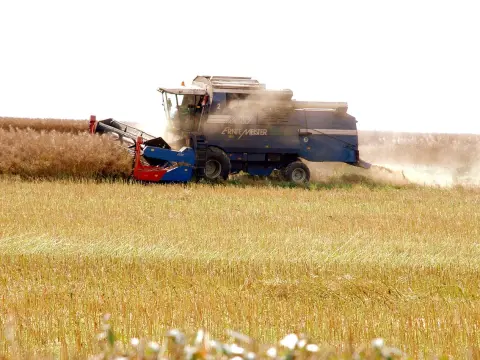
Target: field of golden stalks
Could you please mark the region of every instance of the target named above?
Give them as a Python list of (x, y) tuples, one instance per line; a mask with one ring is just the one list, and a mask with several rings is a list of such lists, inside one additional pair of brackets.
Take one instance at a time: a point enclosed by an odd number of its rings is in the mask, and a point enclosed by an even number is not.
[(11, 128), (22, 129), (30, 129), (39, 131), (43, 130), (48, 131), (64, 132), (76, 134), (88, 131), (88, 120), (79, 120), (57, 119), (44, 119), (24, 118), (4, 117), (0, 117), (0, 129), (4, 129), (7, 130)]
[[(219, 340), (226, 340), (225, 329), (237, 330), (269, 344), (292, 332), (308, 334), (315, 343), (338, 352), (366, 344), (378, 336), (415, 358), (429, 358), (438, 353), (467, 359), (469, 350), (478, 355), (480, 340), (480, 233), (480, 189), (465, 187), (439, 188), (418, 186), (388, 169), (369, 172), (350, 167), (314, 168), (320, 182), (305, 188), (283, 188), (269, 181), (234, 179), (223, 185), (196, 184), (147, 186), (117, 181), (94, 182), (98, 177), (124, 177), (131, 169), (131, 157), (108, 140), (49, 124), (51, 128), (13, 126), (0, 128), (0, 262), (0, 327), (5, 326), (10, 315), (15, 321), (14, 333), (21, 357), (57, 355), (81, 358), (98, 352), (96, 335), (101, 329), (100, 318), (107, 312), (121, 340), (143, 336), (157, 341), (172, 327), (191, 332), (203, 327)], [(368, 161), (393, 160), (409, 165), (405, 153), (434, 154), (442, 150), (443, 157), (432, 156), (432, 166), (448, 166), (441, 146), (451, 145), (450, 162), (463, 162), (475, 170), (475, 136), (441, 135), (429, 142), (426, 135), (386, 135), (362, 141), (361, 154)], [(6, 338), (0, 335), (0, 358), (14, 353)], [(321, 180), (326, 173), (334, 180)]]
[[(40, 354), (63, 351), (82, 357), (97, 352), (95, 335), (99, 330), (99, 319), (103, 313), (111, 313), (115, 328), (126, 338), (145, 336), (156, 340), (168, 329), (177, 328), (190, 332), (203, 326), (221, 340), (226, 329), (234, 329), (269, 343), (290, 332), (305, 332), (318, 344), (344, 350), (350, 342), (356, 347), (378, 336), (416, 358), (442, 353), (465, 359), (466, 349), (480, 344), (480, 239), (479, 190), (455, 189), (372, 187), (362, 185), (324, 190), (286, 189), (268, 186), (222, 186), (200, 185), (148, 186), (114, 183), (20, 181), (6, 178), (0, 181), (0, 256), (3, 262), (0, 277), (0, 314), (12, 314), (17, 321), (16, 334), (22, 351)], [(8, 345), (1, 339), (0, 353), (8, 353)]]
[(16, 175), (22, 178), (42, 178), (46, 179), (71, 178), (86, 178), (125, 177), (129, 176), (132, 168), (132, 157), (127, 151), (106, 138), (91, 135), (84, 133), (75, 134), (66, 132), (48, 131), (38, 131), (30, 129), (0, 129), (0, 174)]

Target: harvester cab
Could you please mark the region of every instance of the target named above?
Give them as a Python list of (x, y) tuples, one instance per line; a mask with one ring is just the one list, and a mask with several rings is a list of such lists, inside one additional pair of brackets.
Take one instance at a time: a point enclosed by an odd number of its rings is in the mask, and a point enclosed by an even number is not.
[(201, 124), (207, 113), (209, 106), (207, 91), (201, 87), (193, 86), (187, 87), (183, 85), (178, 88), (162, 88), (158, 90), (162, 93), (163, 104), (165, 111), (165, 115), (167, 122), (167, 130), (172, 134), (178, 135), (182, 137), (191, 132), (199, 132), (201, 129)]

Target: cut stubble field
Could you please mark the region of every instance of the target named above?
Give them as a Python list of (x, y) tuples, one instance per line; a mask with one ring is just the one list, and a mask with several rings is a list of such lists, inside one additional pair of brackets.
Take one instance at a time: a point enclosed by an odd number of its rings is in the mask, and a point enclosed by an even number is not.
[[(379, 336), (416, 358), (441, 353), (465, 358), (465, 350), (480, 343), (480, 233), (480, 190), (462, 188), (444, 189), (356, 185), (325, 190), (287, 189), (269, 186), (156, 185), (152, 186), (84, 181), (21, 181), (0, 178), (0, 253), (2, 264), (0, 275), (0, 314), (13, 314), (17, 322), (16, 332), (22, 351), (46, 355), (65, 346), (69, 353), (84, 357), (97, 351), (95, 337), (102, 313), (111, 313), (115, 329), (127, 338), (139, 336), (157, 339), (168, 329), (179, 328), (188, 332), (204, 327), (221, 340), (228, 328), (240, 331), (266, 342), (273, 342), (290, 332), (305, 332), (317, 343), (343, 349), (350, 343), (357, 346)], [(9, 353), (3, 338), (0, 342), (0, 353)]]

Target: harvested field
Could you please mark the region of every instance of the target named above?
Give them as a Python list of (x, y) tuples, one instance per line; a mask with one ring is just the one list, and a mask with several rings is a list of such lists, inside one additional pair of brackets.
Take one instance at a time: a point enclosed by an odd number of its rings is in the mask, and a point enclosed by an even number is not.
[(111, 141), (107, 137), (93, 136), (87, 133), (72, 134), (67, 132), (47, 131), (38, 131), (29, 129), (19, 130), (12, 129), (8, 130), (0, 129), (0, 174), (14, 175), (24, 178), (45, 178), (49, 179), (72, 178), (112, 178), (129, 176), (132, 168), (132, 157), (127, 151)]
[(16, 129), (30, 129), (38, 131), (50, 131), (54, 130), (57, 132), (78, 134), (88, 131), (88, 120), (78, 120), (56, 119), (39, 119), (4, 117), (0, 117), (0, 129), (7, 130), (11, 128)]
[[(191, 332), (205, 326), (215, 338), (225, 339), (225, 329), (234, 329), (254, 337), (263, 343), (273, 342), (290, 332), (305, 332), (315, 342), (338, 350), (347, 349), (350, 341), (356, 347), (378, 336), (416, 358), (442, 353), (457, 358), (467, 358), (465, 349), (480, 344), (480, 298), (479, 191), (464, 189), (369, 187), (364, 185), (326, 190), (283, 189), (269, 186), (214, 186), (191, 184), (184, 186), (148, 186), (65, 181), (33, 182), (4, 179), (0, 181), (0, 256), (3, 262), (0, 277), (0, 314), (12, 313), (17, 321), (16, 333), (21, 351), (40, 354), (67, 352), (83, 358), (98, 351), (96, 339), (101, 315), (110, 312), (114, 328), (126, 338), (141, 336), (157, 340), (167, 329), (176, 328)], [(0, 354), (9, 351), (0, 337)]]

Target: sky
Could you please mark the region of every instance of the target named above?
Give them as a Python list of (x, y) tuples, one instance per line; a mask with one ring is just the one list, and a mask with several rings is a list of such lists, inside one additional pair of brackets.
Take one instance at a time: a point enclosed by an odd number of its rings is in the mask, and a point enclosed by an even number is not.
[(0, 0), (0, 116), (87, 119), (92, 113), (100, 119), (112, 117), (121, 121), (132, 121), (155, 133), (164, 125), (164, 115), (158, 86), (189, 83), (198, 75), (250, 76), (272, 88), (289, 88), (297, 100), (326, 101), (346, 101), (349, 105), (349, 113), (357, 118), (359, 130), (370, 130), (469, 133), (480, 133), (480, 114), (476, 106), (480, 101), (480, 49), (478, 40), (480, 33), (480, 3), (476, 1), (385, 1), (322, 1), (261, 1), (203, 1), (41, 0)]

